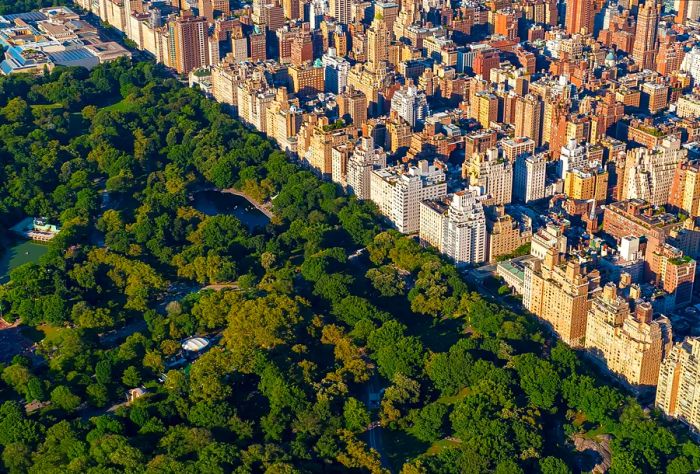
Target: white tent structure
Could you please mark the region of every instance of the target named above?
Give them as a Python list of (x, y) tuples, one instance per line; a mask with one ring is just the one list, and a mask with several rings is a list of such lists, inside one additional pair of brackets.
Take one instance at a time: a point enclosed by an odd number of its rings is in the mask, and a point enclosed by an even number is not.
[(192, 337), (187, 339), (183, 342), (181, 346), (183, 350), (191, 352), (199, 352), (206, 348), (209, 344), (209, 341), (207, 339), (199, 337)]

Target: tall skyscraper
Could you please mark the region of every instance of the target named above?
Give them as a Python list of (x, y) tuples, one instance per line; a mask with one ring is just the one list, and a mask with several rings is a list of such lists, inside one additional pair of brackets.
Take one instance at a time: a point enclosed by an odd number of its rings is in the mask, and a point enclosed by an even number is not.
[(249, 34), (249, 54), (251, 61), (264, 61), (267, 57), (266, 50), (267, 46), (266, 37), (266, 31), (264, 26), (255, 25), (253, 30)]
[(295, 20), (303, 17), (303, 12), (300, 12), (300, 0), (283, 0), (282, 5), (284, 13), (285, 18), (292, 20)]
[(428, 107), (426, 94), (420, 91), (413, 85), (409, 85), (396, 91), (393, 96), (391, 102), (391, 110), (395, 112), (413, 127), (418, 123), (425, 119), (428, 114)]
[(545, 194), (546, 164), (546, 156), (542, 154), (536, 155), (521, 155), (516, 159), (514, 169), (514, 178), (513, 193), (515, 198), (525, 203), (544, 198)]
[(660, 6), (658, 6), (656, 0), (646, 0), (646, 3), (640, 7), (637, 22), (635, 37), (632, 54), (634, 61), (638, 64), (641, 69), (653, 69), (655, 59), (659, 12)]
[(684, 255), (683, 251), (666, 243), (661, 245), (648, 257), (648, 261), (650, 268), (650, 272), (654, 274), (656, 278), (656, 285), (668, 293), (670, 297), (665, 306), (670, 309), (685, 306), (692, 302), (696, 265), (696, 261), (688, 256)]
[(362, 92), (358, 91), (351, 87), (347, 87), (346, 90), (337, 96), (338, 110), (340, 118), (349, 123), (351, 123), (359, 128), (367, 121), (367, 98)]
[(564, 342), (574, 347), (581, 347), (584, 343), (586, 328), (587, 313), (591, 300), (599, 290), (600, 275), (598, 270), (585, 271), (576, 258), (563, 262), (557, 248), (549, 248), (543, 260), (533, 259), (525, 265), (524, 282), (523, 305), (530, 311), (551, 325), (553, 330), (559, 335)]
[(569, 0), (566, 4), (566, 31), (571, 34), (582, 33), (593, 33), (594, 17), (595, 12), (593, 0)]
[(375, 72), (378, 70), (381, 63), (388, 60), (389, 31), (383, 18), (375, 18), (367, 32), (367, 65), (371, 70)]
[(326, 90), (337, 94), (343, 92), (347, 85), (347, 78), (351, 66), (349, 62), (336, 54), (335, 48), (329, 48), (328, 52), (321, 58), (325, 69), (324, 76)]
[(487, 257), (487, 243), (486, 220), (482, 203), (476, 191), (464, 190), (444, 199), (430, 200), (423, 201), (420, 206), (420, 230), (419, 235), (421, 242), (434, 246), (442, 253), (449, 257), (458, 265), (483, 263)]
[(696, 162), (692, 163), (681, 162), (676, 169), (670, 193), (669, 204), (683, 211), (692, 217), (700, 216), (700, 164)]
[(390, 220), (399, 232), (407, 234), (418, 232), (420, 226), (419, 207), (420, 202), (429, 199), (436, 199), (447, 195), (447, 186), (444, 170), (430, 165), (424, 159), (415, 166), (406, 167), (402, 165), (372, 171), (370, 181), (370, 198), (377, 206), (380, 212)]
[(470, 185), (480, 188), (481, 194), (491, 196), (495, 204), (504, 205), (512, 203), (513, 177), (513, 164), (501, 157), (498, 148), (492, 148), (485, 153), (476, 155), (470, 160), (469, 171)]
[(685, 162), (688, 151), (681, 147), (679, 138), (670, 137), (663, 140), (662, 145), (651, 150), (644, 148), (638, 148), (628, 151), (622, 173), (618, 178), (618, 187), (622, 188), (620, 196), (622, 200), (629, 199), (642, 199), (655, 206), (665, 206), (669, 201), (676, 171), (680, 163)]
[(543, 108), (543, 103), (536, 95), (528, 94), (523, 97), (519, 97), (516, 102), (515, 113), (515, 136), (520, 137), (527, 137), (532, 139), (538, 148), (541, 144), (541, 131)]
[(171, 37), (174, 44), (175, 56), (175, 65), (178, 73), (185, 74), (196, 68), (210, 65), (208, 42), (208, 34), (207, 19), (203, 17), (187, 16), (189, 17), (181, 17), (171, 24)]
[(386, 154), (381, 147), (375, 149), (373, 137), (362, 137), (359, 144), (355, 149), (347, 164), (347, 187), (360, 199), (370, 199), (370, 179), (372, 170), (386, 168)]
[(198, 0), (198, 5), (199, 15), (207, 19), (209, 23), (214, 23), (214, 6), (212, 0)]
[(445, 236), (444, 253), (457, 264), (475, 264), (484, 262), (486, 258), (486, 221), (483, 207), (481, 202), (473, 191), (464, 190), (454, 194), (451, 201), (447, 216), (447, 223)]
[(700, 338), (693, 337), (686, 339), (681, 343), (675, 345), (662, 363), (658, 381), (655, 405), (669, 416), (677, 418), (700, 431)]
[(330, 15), (337, 20), (338, 23), (345, 24), (349, 24), (351, 21), (351, 0), (330, 0), (329, 5)]
[(487, 91), (481, 91), (476, 93), (470, 106), (471, 117), (479, 121), (483, 128), (491, 128), (491, 122), (498, 122), (499, 104), (498, 97), (492, 93)]
[(675, 23), (685, 23), (686, 18), (687, 20), (697, 21), (700, 16), (700, 3), (695, 0), (676, 0), (674, 7), (677, 13), (674, 19)]

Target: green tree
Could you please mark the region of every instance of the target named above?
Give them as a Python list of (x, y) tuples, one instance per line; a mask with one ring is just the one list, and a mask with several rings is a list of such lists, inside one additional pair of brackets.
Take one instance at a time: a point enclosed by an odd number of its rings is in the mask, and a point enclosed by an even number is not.
[(528, 353), (514, 358), (514, 367), (520, 378), (520, 386), (527, 396), (533, 406), (548, 410), (552, 410), (555, 405), (559, 391), (560, 379), (550, 362), (537, 358), (533, 353)]
[(406, 286), (405, 281), (396, 268), (390, 265), (384, 265), (377, 268), (372, 268), (366, 272), (366, 276), (370, 281), (372, 285), (382, 296), (389, 297), (400, 295), (404, 293)]
[(110, 361), (106, 360), (100, 360), (95, 365), (95, 377), (98, 382), (102, 384), (109, 384), (112, 380), (112, 365)]
[(68, 387), (61, 385), (54, 388), (51, 392), (51, 400), (52, 404), (66, 411), (73, 411), (80, 405), (81, 401), (80, 397), (72, 393)]
[(444, 427), (445, 419), (448, 409), (443, 403), (433, 402), (419, 409), (415, 409), (410, 412), (409, 418), (412, 425), (409, 430), (412, 435), (422, 441), (431, 443), (441, 438), (444, 434), (443, 425)]
[(550, 456), (538, 460), (539, 468), (541, 474), (568, 474), (572, 472), (571, 470), (564, 461), (556, 457)]
[(356, 433), (364, 432), (370, 423), (370, 415), (363, 403), (355, 398), (351, 397), (345, 401), (343, 410), (346, 429)]
[(122, 382), (128, 387), (132, 388), (137, 387), (141, 384), (142, 378), (140, 373), (136, 366), (128, 366), (124, 371), (122, 377)]

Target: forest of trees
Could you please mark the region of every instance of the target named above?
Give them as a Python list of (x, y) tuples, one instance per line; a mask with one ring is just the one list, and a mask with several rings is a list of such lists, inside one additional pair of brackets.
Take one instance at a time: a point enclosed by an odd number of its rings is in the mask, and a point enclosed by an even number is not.
[[(0, 443), (3, 468), (9, 473), (224, 472), (249, 473), (354, 472), (547, 474), (579, 472), (582, 457), (575, 450), (572, 437), (609, 438), (613, 474), (653, 472), (685, 474), (700, 469), (700, 448), (687, 437), (685, 430), (643, 410), (636, 400), (602, 380), (572, 349), (551, 339), (533, 317), (508, 311), (470, 290), (452, 265), (411, 239), (381, 228), (374, 209), (300, 168), (262, 136), (243, 127), (214, 102), (174, 80), (153, 63), (117, 61), (92, 70), (58, 69), (42, 77), (0, 77), (0, 219), (3, 229), (25, 216), (47, 216), (63, 228), (39, 263), (19, 266), (0, 290), (0, 309), (6, 320), (18, 320), (37, 339), (37, 357), (17, 356), (0, 372)], [(272, 196), (274, 219), (266, 228), (251, 232), (233, 215), (208, 216), (191, 207), (193, 189), (211, 186), (237, 188), (264, 202)], [(167, 369), (185, 336), (220, 335), (215, 346), (188, 367)], [(196, 291), (164, 306), (171, 283), (187, 281), (194, 285), (236, 281), (237, 289)], [(372, 420), (382, 421), (383, 453), (370, 448), (366, 429)], [(114, 342), (103, 334), (142, 319), (145, 328)], [(124, 400), (125, 390), (143, 385), (149, 393), (134, 402), (111, 411), (105, 409)], [(385, 387), (378, 407), (367, 407), (369, 386)], [(51, 402), (27, 414), (24, 402)], [(109, 192), (115, 205), (104, 209), (101, 193)], [(361, 247), (367, 249), (357, 259), (348, 257)]]
[(56, 6), (66, 4), (65, 0), (2, 0), (0, 3), (0, 15), (6, 15), (21, 12), (26, 12), (42, 8)]

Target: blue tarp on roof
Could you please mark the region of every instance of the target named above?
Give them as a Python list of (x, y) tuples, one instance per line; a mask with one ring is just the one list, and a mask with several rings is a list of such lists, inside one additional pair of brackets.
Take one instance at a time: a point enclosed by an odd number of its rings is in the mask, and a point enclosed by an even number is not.
[(0, 72), (1, 72), (6, 75), (10, 74), (13, 72), (13, 68), (11, 66), (7, 61), (4, 61), (0, 63)]
[(68, 63), (90, 59), (95, 57), (87, 49), (83, 48), (74, 49), (60, 52), (50, 53), (49, 56), (54, 62), (58, 64)]
[(27, 22), (36, 22), (40, 21), (47, 20), (47, 16), (40, 12), (24, 12), (26, 13), (21, 13), (4, 15), (0, 17), (10, 22), (14, 22), (14, 20), (19, 19), (23, 20)]
[(19, 47), (15, 46), (11, 46), (13, 47), (8, 48), (7, 53), (10, 56), (21, 65), (25, 65), (26, 61), (26, 60), (22, 55), (23, 49)]

